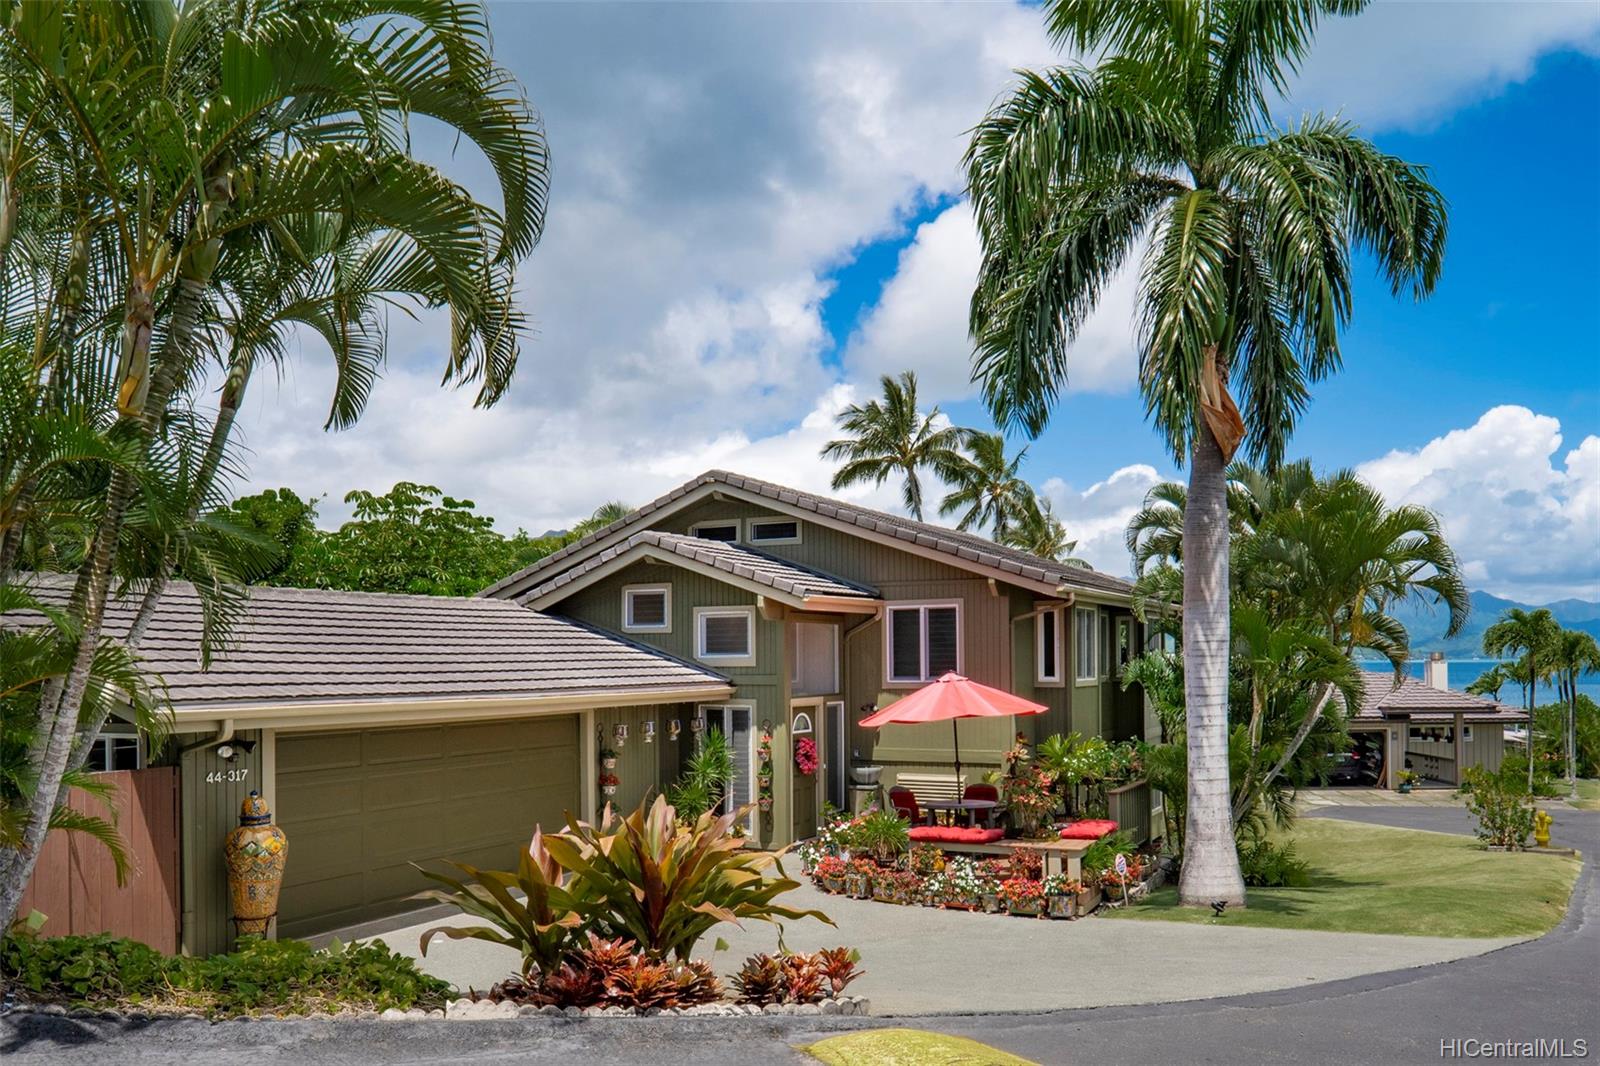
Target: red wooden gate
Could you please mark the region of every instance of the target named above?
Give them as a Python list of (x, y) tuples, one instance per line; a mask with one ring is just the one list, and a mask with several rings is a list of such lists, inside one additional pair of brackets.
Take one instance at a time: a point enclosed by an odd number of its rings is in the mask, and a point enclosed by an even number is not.
[[(179, 776), (174, 766), (97, 775), (113, 785), (118, 830), (130, 859), (131, 872), (126, 886), (117, 886), (112, 858), (102, 844), (86, 836), (55, 831), (48, 836), (18, 912), (21, 917), (36, 909), (49, 918), (42, 931), (46, 935), (107, 932), (136, 939), (167, 953), (177, 953), (180, 939)], [(107, 814), (104, 802), (74, 789), (68, 801), (73, 808), (103, 817)]]

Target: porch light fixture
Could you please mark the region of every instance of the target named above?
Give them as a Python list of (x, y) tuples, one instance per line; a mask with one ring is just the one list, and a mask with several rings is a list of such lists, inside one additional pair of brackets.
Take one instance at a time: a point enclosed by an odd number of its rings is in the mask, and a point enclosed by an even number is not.
[(668, 734), (671, 741), (676, 742), (679, 738), (681, 731), (681, 723), (679, 719), (675, 718), (670, 720), (669, 725)]
[(656, 724), (654, 720), (645, 720), (642, 726), (642, 733), (645, 743), (649, 744), (653, 743), (656, 733)]
[(626, 724), (618, 723), (613, 727), (613, 739), (617, 748), (624, 747), (628, 734), (628, 730)]
[(698, 734), (704, 730), (706, 722), (704, 714), (705, 713), (701, 712), (691, 719), (690, 726), (691, 733)]

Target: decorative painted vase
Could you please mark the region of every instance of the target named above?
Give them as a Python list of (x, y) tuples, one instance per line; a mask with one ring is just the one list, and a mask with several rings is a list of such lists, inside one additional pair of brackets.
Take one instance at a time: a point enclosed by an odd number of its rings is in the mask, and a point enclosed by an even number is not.
[(279, 895), (287, 857), (287, 840), (282, 830), (272, 823), (271, 814), (264, 799), (253, 790), (242, 804), (239, 826), (228, 834), (224, 846), (224, 857), (236, 932), (240, 935), (265, 935), (273, 918), (277, 916)]

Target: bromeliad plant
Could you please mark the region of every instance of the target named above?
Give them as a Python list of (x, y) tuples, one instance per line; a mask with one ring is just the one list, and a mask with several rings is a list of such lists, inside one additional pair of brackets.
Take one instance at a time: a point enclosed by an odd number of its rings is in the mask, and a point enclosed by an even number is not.
[[(719, 816), (704, 813), (690, 827), (679, 827), (674, 809), (662, 796), (647, 808), (643, 805), (621, 820), (609, 811), (598, 826), (570, 819), (567, 832), (547, 837), (545, 845), (556, 863), (572, 876), (566, 891), (583, 925), (605, 937), (624, 937), (637, 943), (651, 958), (688, 958), (696, 943), (718, 922), (813, 918), (834, 924), (822, 911), (792, 909), (774, 901), (799, 885), (784, 876), (779, 854), (745, 849), (731, 830), (747, 809)], [(769, 878), (766, 871), (775, 868), (778, 876)]]

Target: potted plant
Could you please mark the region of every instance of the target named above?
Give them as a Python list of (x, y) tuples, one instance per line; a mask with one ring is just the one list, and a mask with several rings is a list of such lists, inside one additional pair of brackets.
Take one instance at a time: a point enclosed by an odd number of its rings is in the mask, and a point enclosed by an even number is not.
[(999, 913), (1004, 907), (998, 892), (999, 886), (1010, 877), (1009, 860), (1004, 858), (989, 858), (981, 860), (975, 864), (975, 876), (979, 883), (979, 901), (985, 913)]
[(837, 856), (830, 855), (819, 858), (812, 869), (812, 878), (824, 891), (835, 894), (844, 891), (844, 883), (848, 870), (848, 862)]
[(948, 861), (944, 869), (938, 876), (940, 880), (940, 904), (950, 909), (977, 910), (982, 904), (983, 886), (974, 864), (970, 859), (956, 858)]
[(894, 810), (872, 810), (862, 819), (856, 833), (856, 844), (882, 865), (894, 865), (910, 848), (909, 823)]
[(1410, 770), (1401, 770), (1397, 775), (1399, 783), (1398, 787), (1398, 791), (1403, 794), (1410, 793), (1413, 789), (1415, 783), (1418, 779), (1418, 775), (1414, 772)]
[(1003, 799), (1011, 824), (1017, 827), (1024, 838), (1036, 838), (1053, 831), (1051, 820), (1056, 808), (1056, 797), (1054, 791), (1055, 774), (1035, 764), (1026, 764), (1018, 767), (1015, 774), (1005, 781)]
[(862, 899), (869, 898), (873, 891), (873, 880), (876, 876), (879, 868), (877, 864), (866, 858), (857, 858), (850, 861), (845, 878), (846, 894), (854, 898)]
[(1039, 917), (1045, 906), (1045, 892), (1043, 882), (1027, 878), (1012, 878), (999, 885), (998, 894), (1010, 914), (1018, 916)]
[(602, 772), (598, 779), (601, 791), (605, 796), (610, 796), (615, 794), (620, 783), (620, 780), (616, 774), (609, 772)]
[(600, 763), (603, 769), (608, 770), (613, 770), (617, 767), (618, 759), (618, 755), (616, 751), (608, 746), (600, 748), (599, 755)]
[(1057, 873), (1044, 880), (1044, 890), (1047, 901), (1047, 913), (1051, 919), (1071, 919), (1077, 917), (1077, 898), (1083, 887), (1079, 882), (1067, 878), (1065, 874)]

